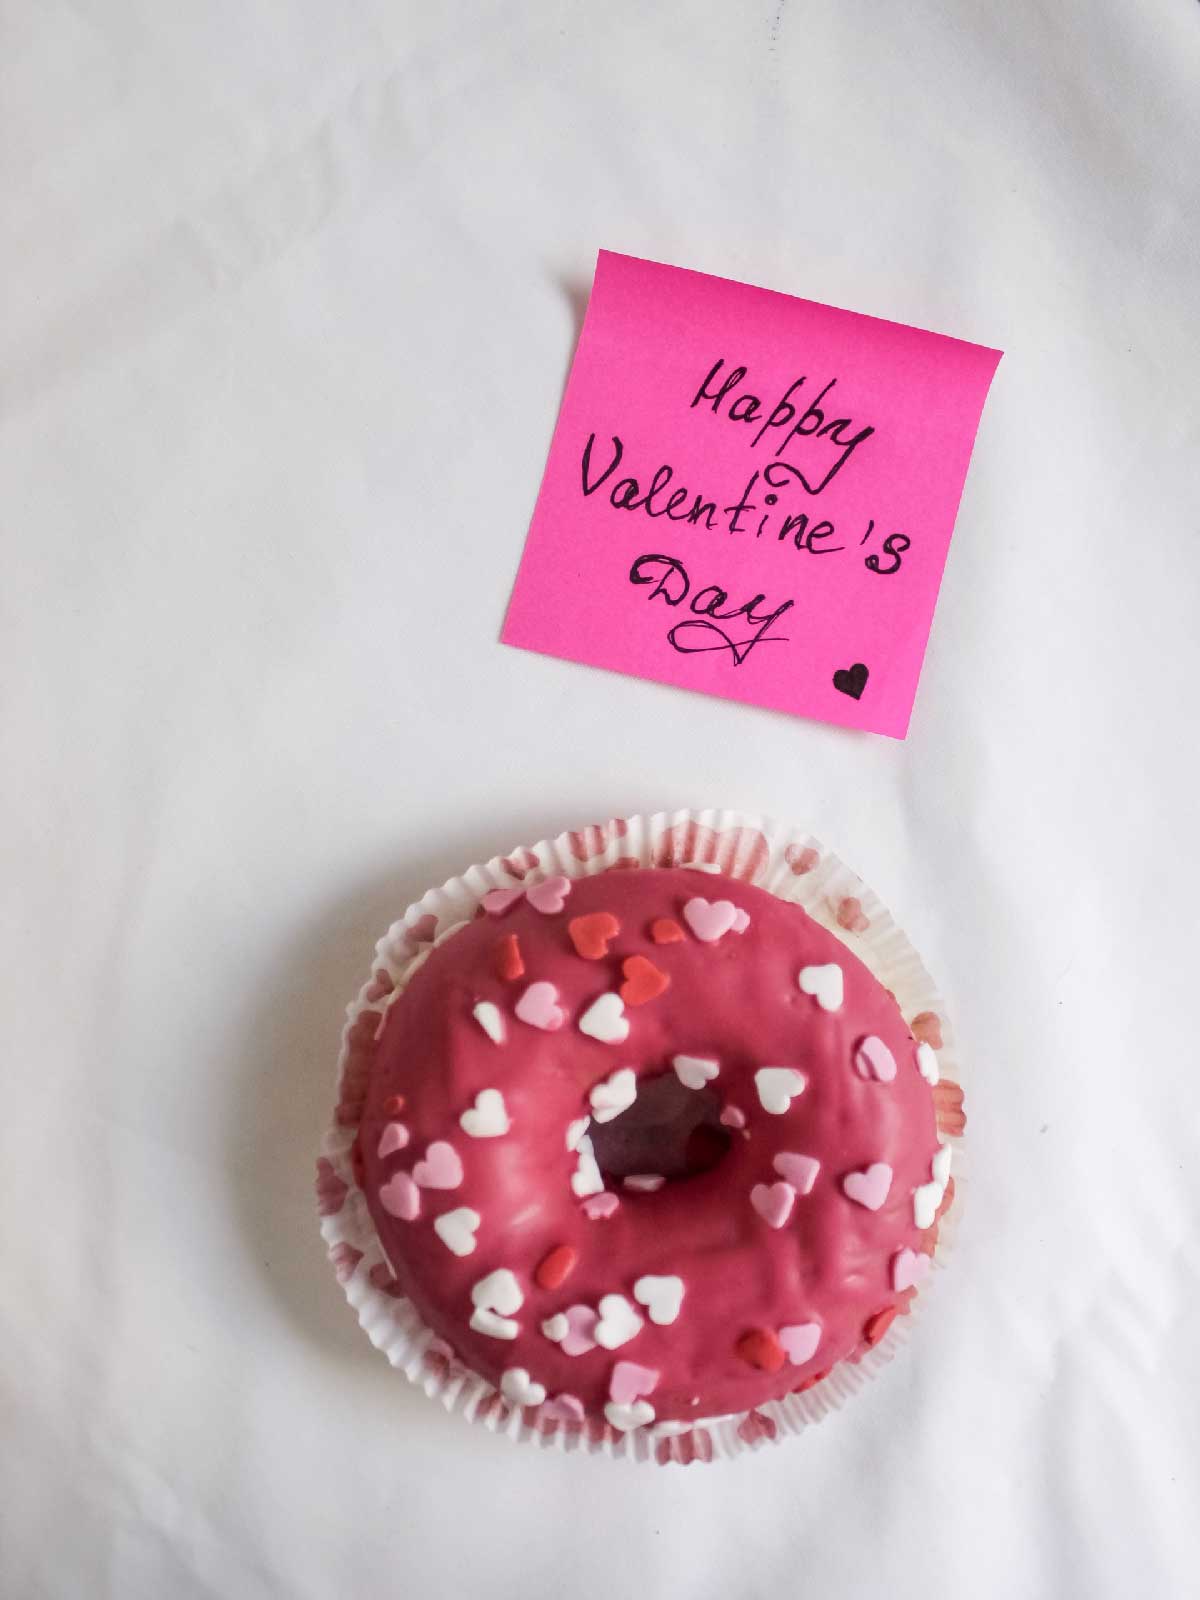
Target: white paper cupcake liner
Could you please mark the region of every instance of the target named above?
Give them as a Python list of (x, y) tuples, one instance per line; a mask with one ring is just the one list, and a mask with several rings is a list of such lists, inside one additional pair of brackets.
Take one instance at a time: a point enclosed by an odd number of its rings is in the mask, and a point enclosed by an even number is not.
[(321, 1230), (334, 1271), (371, 1342), (405, 1375), (446, 1408), (495, 1432), (564, 1452), (579, 1451), (660, 1464), (731, 1458), (801, 1431), (840, 1407), (886, 1365), (904, 1343), (939, 1274), (934, 1275), (882, 1338), (857, 1361), (842, 1361), (815, 1387), (739, 1414), (622, 1433), (598, 1421), (581, 1425), (539, 1421), (536, 1410), (511, 1406), (491, 1384), (462, 1365), (399, 1292), (352, 1169), (351, 1156), (383, 1014), (433, 948), (471, 920), (482, 897), (493, 888), (532, 884), (556, 873), (578, 878), (621, 866), (707, 865), (800, 905), (847, 946), (894, 995), (905, 1018), (936, 1048), (941, 1081), (934, 1092), (941, 1138), (953, 1146), (951, 1205), (939, 1224), (933, 1265), (944, 1266), (961, 1212), (964, 1182), (961, 1070), (945, 1005), (916, 952), (876, 895), (830, 851), (809, 834), (756, 815), (726, 810), (683, 810), (593, 824), (471, 867), (413, 903), (380, 940), (370, 976), (348, 1011), (336, 1076), (336, 1105), (316, 1171)]

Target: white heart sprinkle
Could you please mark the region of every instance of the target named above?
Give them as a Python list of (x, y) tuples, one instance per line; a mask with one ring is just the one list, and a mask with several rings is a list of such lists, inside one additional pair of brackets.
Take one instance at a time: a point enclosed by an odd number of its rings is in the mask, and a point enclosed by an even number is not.
[(681, 1084), (688, 1089), (695, 1090), (703, 1089), (706, 1084), (717, 1077), (720, 1069), (718, 1061), (707, 1058), (698, 1058), (685, 1055), (677, 1055), (673, 1059), (672, 1065)]
[(614, 1119), (634, 1103), (637, 1093), (637, 1077), (633, 1069), (626, 1067), (618, 1070), (592, 1088), (589, 1094), (589, 1099), (595, 1120), (599, 1123), (606, 1123)]
[(566, 1147), (568, 1151), (575, 1151), (586, 1134), (591, 1121), (590, 1116), (585, 1116), (569, 1123), (566, 1130)]
[(647, 1426), (654, 1421), (655, 1411), (647, 1401), (639, 1400), (627, 1405), (621, 1405), (611, 1401), (605, 1404), (605, 1416), (609, 1423), (619, 1431), (624, 1432)]
[(622, 1181), (625, 1189), (635, 1192), (653, 1193), (662, 1188), (666, 1181), (665, 1176), (660, 1174), (627, 1174)]
[(520, 1330), (518, 1322), (483, 1308), (477, 1308), (473, 1313), (469, 1324), (472, 1329), (493, 1338), (508, 1340), (515, 1340)]
[(598, 1310), (600, 1319), (592, 1333), (596, 1343), (610, 1350), (618, 1348), (633, 1339), (641, 1330), (644, 1325), (643, 1320), (624, 1296), (619, 1294), (607, 1294), (600, 1299)]
[(610, 992), (598, 997), (579, 1019), (578, 1026), (579, 1030), (602, 1043), (623, 1043), (628, 1036), (630, 1025), (624, 1014), (625, 1010), (624, 1002), (618, 994)]
[(822, 1010), (835, 1011), (841, 1008), (844, 998), (844, 978), (842, 969), (836, 962), (822, 965), (804, 967), (798, 974), (798, 985), (802, 992), (815, 998)]
[(381, 1159), (404, 1148), (408, 1145), (410, 1138), (409, 1130), (403, 1124), (393, 1121), (386, 1125), (381, 1136), (378, 1148), (378, 1155)]
[(464, 1257), (472, 1253), (476, 1246), (475, 1234), (481, 1223), (480, 1214), (469, 1207), (460, 1207), (435, 1217), (433, 1221), (434, 1231), (450, 1251), (457, 1256)]
[(476, 1138), (498, 1137), (507, 1133), (511, 1125), (501, 1093), (494, 1088), (486, 1088), (477, 1094), (474, 1105), (460, 1116), (460, 1125), (469, 1136)]
[(546, 1389), (540, 1384), (532, 1380), (527, 1369), (516, 1367), (504, 1371), (501, 1377), (500, 1388), (502, 1395), (514, 1405), (519, 1407), (530, 1406), (535, 1407), (541, 1405), (546, 1397)]
[(764, 1067), (755, 1072), (755, 1084), (762, 1107), (770, 1113), (779, 1115), (788, 1112), (791, 1100), (802, 1093), (806, 1084), (803, 1074), (793, 1068), (781, 1067)]
[(514, 1273), (506, 1268), (499, 1268), (477, 1281), (471, 1289), (472, 1304), (477, 1308), (500, 1313), (507, 1316), (516, 1312), (524, 1302), (524, 1297)]
[(920, 1229), (926, 1229), (933, 1225), (945, 1192), (944, 1187), (935, 1181), (916, 1187), (913, 1196), (913, 1208), (915, 1225)]
[(678, 1317), (684, 1294), (684, 1283), (680, 1277), (671, 1275), (666, 1276), (646, 1275), (636, 1280), (633, 1287), (634, 1298), (647, 1309), (650, 1320), (657, 1325), (670, 1325)]
[(498, 1007), (493, 1002), (485, 1001), (475, 1005), (472, 1012), (473, 1017), (492, 1041), (498, 1045), (504, 1042), (505, 1034), (503, 1017)]
[(560, 1343), (566, 1337), (570, 1326), (567, 1317), (560, 1313), (542, 1321), (541, 1330), (545, 1337), (555, 1343)]
[(926, 1082), (932, 1086), (936, 1086), (939, 1081), (940, 1072), (936, 1053), (931, 1045), (926, 1042), (922, 1041), (917, 1044), (916, 1059), (919, 1072)]
[(593, 1147), (590, 1139), (585, 1135), (579, 1139), (577, 1167), (571, 1178), (571, 1188), (576, 1197), (583, 1198), (601, 1193), (605, 1187), (603, 1176), (595, 1159)]
[(932, 1178), (944, 1188), (948, 1182), (950, 1172), (952, 1156), (952, 1147), (947, 1143), (942, 1143), (933, 1157), (931, 1164)]

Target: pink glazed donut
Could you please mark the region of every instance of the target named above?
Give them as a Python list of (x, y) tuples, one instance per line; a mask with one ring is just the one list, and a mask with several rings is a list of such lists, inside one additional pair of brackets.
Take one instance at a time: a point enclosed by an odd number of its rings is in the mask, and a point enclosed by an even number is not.
[(810, 1387), (878, 1341), (922, 1280), (952, 1188), (935, 1112), (936, 1056), (911, 1031), (890, 994), (844, 944), (797, 906), (739, 881), (689, 868), (619, 870), (489, 893), (476, 919), (435, 949), (386, 1011), (356, 1148), (357, 1173), (398, 1287), (459, 1361), (491, 1383), (536, 1426), (553, 1422), (626, 1432), (736, 1413)]

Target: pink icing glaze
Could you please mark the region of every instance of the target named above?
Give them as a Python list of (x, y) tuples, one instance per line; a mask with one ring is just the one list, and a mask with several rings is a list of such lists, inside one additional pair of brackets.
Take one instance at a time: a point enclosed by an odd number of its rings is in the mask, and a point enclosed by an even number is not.
[[(739, 881), (681, 868), (623, 870), (575, 880), (561, 914), (547, 914), (522, 901), (502, 921), (483, 915), (434, 952), (389, 1010), (373, 1059), (362, 1129), (364, 1187), (371, 1214), (400, 1286), (435, 1333), (449, 1340), (464, 1363), (497, 1385), (504, 1370), (521, 1366), (551, 1394), (578, 1396), (591, 1426), (603, 1429), (614, 1355), (599, 1346), (571, 1356), (542, 1332), (542, 1322), (575, 1306), (595, 1307), (605, 1294), (633, 1298), (633, 1284), (644, 1275), (679, 1277), (686, 1288), (678, 1316), (663, 1326), (646, 1319), (619, 1357), (661, 1374), (651, 1399), (658, 1422), (745, 1411), (809, 1383), (840, 1360), (860, 1355), (882, 1312), (907, 1305), (893, 1286), (893, 1260), (901, 1249), (921, 1249), (911, 1200), (938, 1146), (933, 1095), (917, 1069), (912, 1035), (891, 996), (844, 945), (797, 907)], [(623, 1189), (620, 1207), (598, 1228), (570, 1187), (579, 1156), (566, 1148), (566, 1126), (588, 1112), (589, 1090), (626, 1065), (642, 1080), (669, 1073), (677, 1053), (721, 1062), (711, 1090), (743, 1107), (747, 1125), (714, 1167), (643, 1193)], [(438, 1239), (430, 1219), (446, 1205), (434, 1191), (419, 1221), (396, 1220), (380, 1197), (380, 1188), (438, 1140), (454, 1142), (465, 1170), (451, 1200), (480, 1214), (476, 1251), (458, 1259)], [(486, 999), (510, 1017), (521, 990), (496, 976), (493, 951), (502, 930), (519, 936), (527, 982), (552, 983), (567, 1022), (559, 1032), (514, 1025), (498, 1047), (479, 1029), (471, 1010)], [(619, 989), (624, 960), (645, 954), (672, 980), (663, 995), (627, 1012), (629, 1035), (619, 1046), (590, 1038), (575, 1025), (599, 992)], [(749, 1198), (755, 1185), (777, 1182), (776, 1154), (801, 1151), (820, 1164), (815, 1183), (781, 1228), (766, 1226)], [(470, 1328), (472, 1284), (501, 1267), (514, 1273), (523, 1295), (516, 1339), (495, 1339)], [(728, 901), (751, 919), (741, 936), (654, 944), (648, 931), (657, 919), (684, 920), (684, 906), (696, 899)], [(820, 1348), (811, 1362), (766, 1372), (740, 1356), (735, 1347), (749, 1332), (820, 1324)], [(753, 1084), (757, 1068), (801, 1061), (807, 1086), (782, 1115), (764, 1112)], [(500, 1087), (512, 1127), (503, 1137), (463, 1140), (458, 1120), (482, 1089)], [(581, 958), (566, 931), (569, 918), (601, 912), (614, 914), (622, 929), (601, 960)], [(798, 969), (832, 961), (844, 970), (845, 1001), (829, 1013), (798, 989)], [(886, 1197), (875, 1212), (846, 1197), (844, 1179), (882, 1162), (893, 1171)], [(898, 1063), (894, 1081), (865, 1080), (854, 1067), (855, 1046), (867, 1035), (882, 1041)], [(402, 1092), (412, 1146), (381, 1161), (376, 1152), (389, 1117), (384, 1102)], [(566, 1244), (579, 1256), (568, 1284), (554, 1292), (538, 1287), (533, 1276), (549, 1251)]]

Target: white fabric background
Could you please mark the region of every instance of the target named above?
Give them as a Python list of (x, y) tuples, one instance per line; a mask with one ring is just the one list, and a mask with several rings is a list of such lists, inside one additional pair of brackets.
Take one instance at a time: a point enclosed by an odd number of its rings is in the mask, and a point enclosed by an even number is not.
[[(1197, 851), (1200, 7), (1191, 0), (1015, 0), (431, 5), (383, 0), (8, 0), (3, 9), (2, 561), (4, 1110), (0, 1120), (0, 1593), (25, 1597), (676, 1597), (1172, 1597), (1195, 1593), (1200, 1493), (1200, 1122), (1195, 1031)], [(951, 994), (972, 1072), (973, 1186), (956, 1262), (910, 1349), (854, 1408), (799, 1440), (728, 1467), (654, 1472), (515, 1449), (440, 1413), (369, 1349), (322, 1258), (310, 1182), (343, 1010), (388, 919), (455, 867), (572, 824), (675, 804), (733, 804), (807, 822), (884, 895)], [(496, 644), (598, 245), (721, 273), (1001, 346), (908, 742), (851, 734), (509, 650)]]

